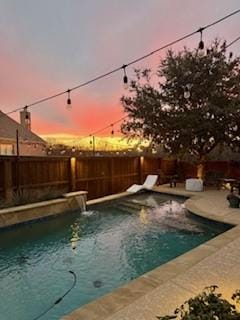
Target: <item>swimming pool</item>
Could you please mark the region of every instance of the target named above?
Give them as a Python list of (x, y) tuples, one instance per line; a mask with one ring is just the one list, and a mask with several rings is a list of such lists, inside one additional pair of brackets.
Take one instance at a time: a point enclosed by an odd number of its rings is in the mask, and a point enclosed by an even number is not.
[(74, 283), (73, 275), (67, 271), (72, 270), (76, 275), (77, 281), (74, 287), (64, 299), (40, 319), (50, 320), (57, 319), (82, 305), (91, 301), (104, 294), (174, 258), (206, 241), (222, 232), (228, 230), (229, 226), (210, 223), (206, 221), (197, 219), (187, 213), (184, 208), (184, 199), (177, 197), (155, 193), (144, 193), (93, 206), (82, 215), (75, 213), (66, 215), (50, 220), (26, 225), (0, 233), (0, 301), (1, 319), (7, 319), (28, 320), (35, 319), (51, 306), (54, 302), (72, 287)]

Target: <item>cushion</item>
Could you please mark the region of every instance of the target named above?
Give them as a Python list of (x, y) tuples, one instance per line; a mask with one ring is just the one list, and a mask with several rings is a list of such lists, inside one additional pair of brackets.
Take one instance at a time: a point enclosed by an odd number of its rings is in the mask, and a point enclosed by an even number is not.
[(200, 179), (194, 178), (190, 178), (192, 179), (187, 179), (186, 181), (186, 185), (185, 187), (187, 191), (203, 191), (203, 181)]

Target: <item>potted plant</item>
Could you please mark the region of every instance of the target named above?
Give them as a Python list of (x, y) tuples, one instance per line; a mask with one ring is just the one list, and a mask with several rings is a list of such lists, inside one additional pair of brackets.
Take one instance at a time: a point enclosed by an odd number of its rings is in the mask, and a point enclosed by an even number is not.
[(232, 208), (239, 208), (240, 202), (240, 197), (233, 192), (235, 191), (231, 192), (230, 193), (227, 197), (227, 199), (229, 202), (229, 207)]
[(200, 294), (195, 297), (190, 299), (174, 311), (174, 315), (161, 316), (157, 316), (157, 319), (162, 320), (168, 320), (172, 319), (183, 320), (240, 320), (240, 313), (235, 306), (240, 302), (240, 290), (238, 290), (232, 295), (232, 299), (233, 303), (231, 303), (222, 297), (222, 294), (216, 292), (217, 286), (213, 285), (213, 286), (208, 287)]

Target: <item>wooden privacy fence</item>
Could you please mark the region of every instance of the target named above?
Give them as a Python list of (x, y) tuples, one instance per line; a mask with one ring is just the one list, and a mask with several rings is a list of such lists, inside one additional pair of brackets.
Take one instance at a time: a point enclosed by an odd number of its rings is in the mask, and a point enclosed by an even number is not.
[(43, 190), (47, 188), (52, 188), (56, 190), (63, 190), (67, 191), (84, 190), (88, 191), (88, 199), (91, 199), (107, 195), (124, 191), (133, 183), (142, 183), (148, 174), (158, 174), (160, 169), (166, 174), (171, 174), (174, 169), (175, 162), (168, 160), (161, 160), (160, 158), (146, 157), (74, 157), (71, 158), (67, 157), (8, 157), (2, 156), (0, 159), (0, 197), (7, 199), (11, 199), (14, 192), (18, 190), (30, 190), (34, 189)]
[[(197, 176), (197, 166), (186, 162), (180, 162), (153, 157), (71, 157), (14, 157), (0, 156), (0, 197), (10, 201), (15, 191), (38, 190), (53, 190), (66, 191), (84, 190), (88, 191), (88, 199), (91, 199), (124, 191), (133, 183), (142, 183), (148, 174), (158, 174), (162, 177), (177, 174), (180, 180), (183, 181), (187, 178)], [(222, 177), (235, 178), (240, 178), (240, 161), (207, 161), (205, 164), (205, 175), (208, 176), (213, 172)]]
[[(232, 160), (228, 161), (206, 161), (204, 165), (204, 178), (207, 180), (210, 175), (213, 175), (224, 178), (231, 178), (240, 179), (240, 161), (235, 161)], [(177, 170), (179, 174), (179, 176), (181, 180), (185, 180), (186, 178), (197, 177), (197, 165), (192, 163), (181, 161), (177, 163)]]

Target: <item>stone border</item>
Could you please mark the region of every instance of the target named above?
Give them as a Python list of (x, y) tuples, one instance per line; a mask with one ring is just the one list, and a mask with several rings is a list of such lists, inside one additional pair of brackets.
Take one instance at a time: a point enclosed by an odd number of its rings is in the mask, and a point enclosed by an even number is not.
[[(236, 239), (237, 236), (240, 236), (240, 226), (236, 226), (231, 229), (189, 251), (143, 275), (134, 280), (91, 302), (75, 310), (71, 313), (61, 318), (63, 320), (105, 320), (120, 310), (131, 304), (143, 296), (162, 285), (168, 281), (173, 279), (201, 261), (213, 254), (226, 245)], [(195, 214), (204, 218), (211, 220), (237, 225), (236, 221), (226, 221), (226, 219), (220, 219), (205, 212), (199, 210), (194, 204), (194, 200), (201, 198), (200, 194), (190, 192), (175, 190), (154, 188), (154, 192), (164, 193), (181, 196), (189, 197), (189, 199), (185, 201), (186, 209)], [(119, 195), (104, 197), (104, 201), (115, 199), (130, 194), (128, 193), (124, 193)], [(98, 199), (88, 204), (100, 203), (102, 199)]]
[(36, 220), (49, 218), (55, 216), (59, 214), (63, 214), (67, 212), (71, 212), (75, 210), (79, 209), (79, 204), (77, 200), (76, 202), (76, 197), (81, 196), (86, 203), (86, 199), (87, 191), (78, 191), (80, 192), (68, 193), (63, 195), (64, 198), (62, 200), (61, 198), (52, 200), (45, 201), (13, 207), (8, 208), (0, 210), (0, 230), (2, 230), (22, 224), (32, 222)]
[(92, 205), (105, 202), (108, 201), (114, 200), (125, 196), (130, 196), (131, 194), (127, 192), (123, 192), (121, 193), (110, 195), (103, 197), (91, 200), (89, 200), (87, 201), (87, 205)]

